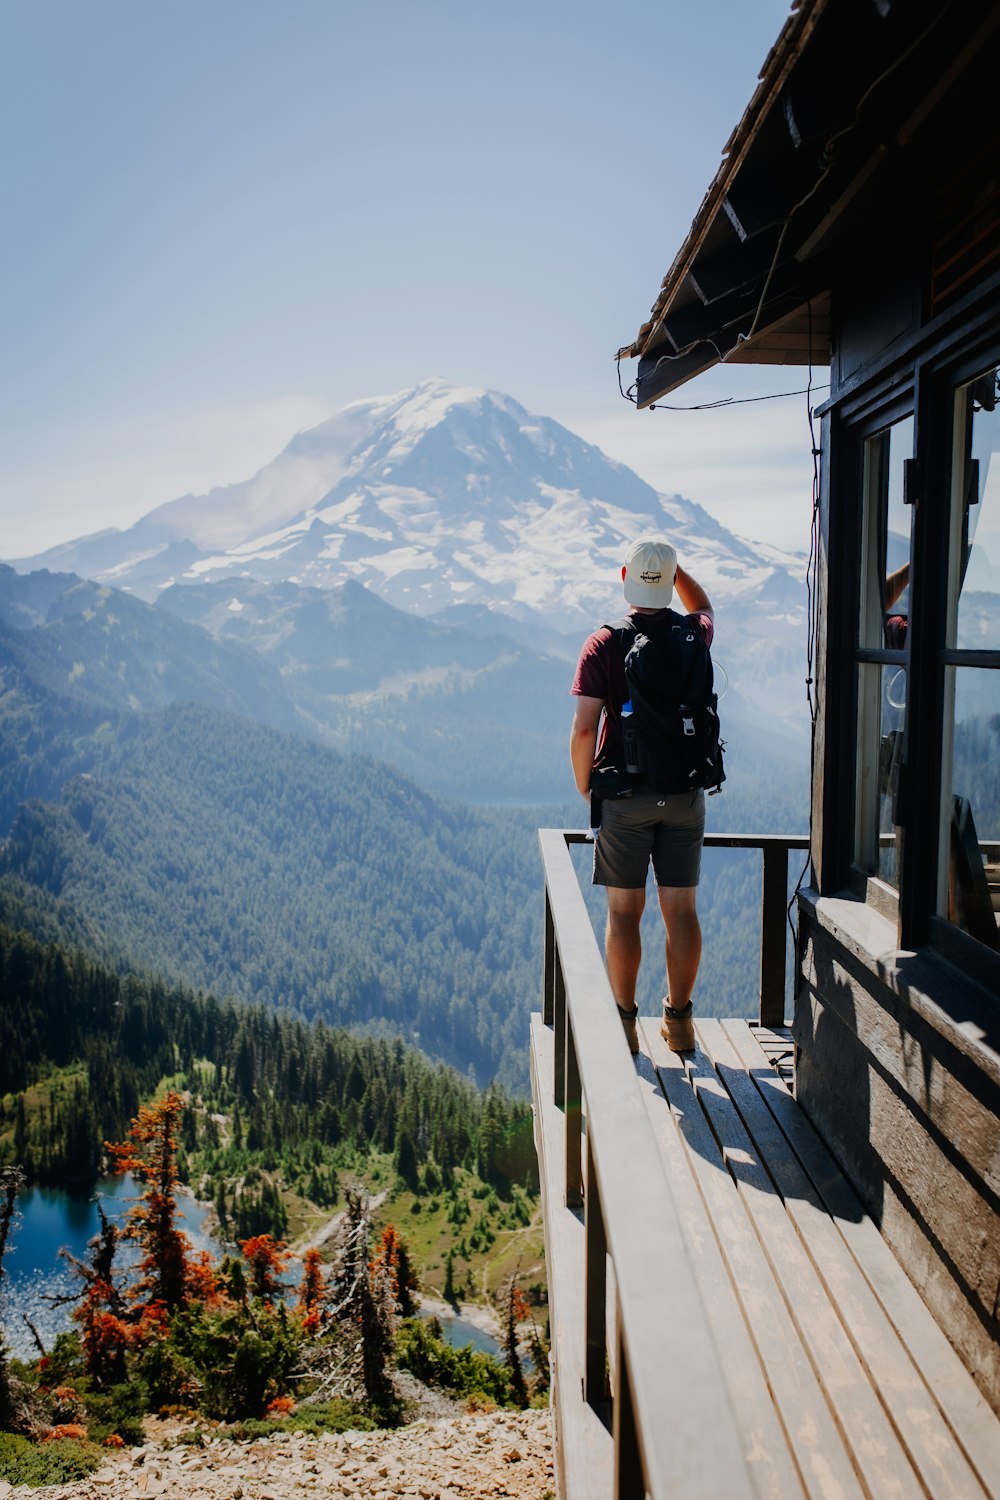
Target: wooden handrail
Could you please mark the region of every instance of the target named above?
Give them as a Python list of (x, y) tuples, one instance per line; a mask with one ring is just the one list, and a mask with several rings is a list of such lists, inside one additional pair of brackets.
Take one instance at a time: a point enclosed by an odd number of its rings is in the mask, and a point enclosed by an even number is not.
[[(763, 856), (763, 882), (762, 886), (759, 1015), (760, 1024), (771, 1027), (782, 1027), (785, 1017), (786, 925), (789, 850), (808, 850), (808, 835), (772, 834), (738, 834), (708, 833), (704, 840), (705, 847), (715, 848), (760, 849)], [(564, 831), (561, 835), (568, 845), (592, 842), (593, 832)], [(544, 1019), (550, 1019), (543, 1007)]]
[[(615, 1386), (611, 1403), (615, 1500), (702, 1500), (713, 1495), (749, 1500), (753, 1492), (715, 1346), (631, 1060), (568, 845), (585, 841), (588, 835), (539, 830), (545, 876), (545, 935), (543, 1019), (554, 1028), (555, 1096), (564, 1113), (567, 1207), (584, 1206), (586, 1227), (585, 1305), (586, 1353), (582, 1398), (602, 1413), (608, 1402), (607, 1369), (614, 1370)], [(613, 1265), (617, 1293), (615, 1351), (607, 1348), (607, 1257)], [(556, 1401), (581, 1399), (573, 1388), (556, 1392)], [(584, 1112), (586, 1116), (586, 1173), (582, 1157)]]

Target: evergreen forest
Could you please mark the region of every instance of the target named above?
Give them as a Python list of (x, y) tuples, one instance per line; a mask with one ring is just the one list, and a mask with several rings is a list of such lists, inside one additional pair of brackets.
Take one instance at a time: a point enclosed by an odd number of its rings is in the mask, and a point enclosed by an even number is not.
[(248, 1233), (288, 1230), (281, 1194), (239, 1216), (245, 1184), (267, 1181), (324, 1209), (337, 1201), (337, 1171), (363, 1168), (372, 1154), (390, 1157), (402, 1181), (415, 1192), (429, 1181), (436, 1189), (460, 1170), (509, 1194), (516, 1185), (531, 1193), (535, 1188), (530, 1108), (493, 1087), (481, 1093), (472, 1082), (397, 1039), (361, 1037), (252, 1006), (133, 976), (122, 977), (85, 956), (0, 927), (0, 983), (6, 1002), (0, 1013), (0, 1164), (20, 1166), (28, 1182), (92, 1184), (106, 1164), (105, 1141), (122, 1138), (139, 1109), (169, 1083), (180, 1089), (180, 1178), (217, 1206), (223, 1230), (232, 1217)]

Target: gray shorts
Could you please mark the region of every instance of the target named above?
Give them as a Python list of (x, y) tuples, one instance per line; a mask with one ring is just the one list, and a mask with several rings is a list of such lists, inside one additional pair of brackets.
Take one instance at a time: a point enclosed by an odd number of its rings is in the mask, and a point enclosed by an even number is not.
[(601, 813), (601, 825), (595, 842), (593, 884), (639, 890), (645, 887), (651, 857), (657, 886), (690, 888), (698, 885), (705, 820), (705, 800), (703, 791), (674, 794), (641, 793), (630, 798), (603, 801)]

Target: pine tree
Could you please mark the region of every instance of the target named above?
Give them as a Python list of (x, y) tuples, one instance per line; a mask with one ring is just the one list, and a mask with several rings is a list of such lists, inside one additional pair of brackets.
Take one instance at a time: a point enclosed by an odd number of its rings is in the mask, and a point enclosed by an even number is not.
[(397, 1236), (396, 1245), (396, 1301), (399, 1314), (403, 1318), (413, 1316), (416, 1311), (416, 1302), (413, 1294), (419, 1289), (419, 1282), (406, 1243), (401, 1237)]
[(454, 1307), (458, 1306), (457, 1295), (454, 1280), (453, 1257), (450, 1248), (446, 1256), (443, 1294), (444, 1300)]
[(416, 1150), (411, 1132), (406, 1125), (401, 1125), (397, 1133), (397, 1143), (394, 1166), (397, 1173), (407, 1187), (414, 1193), (418, 1193), (420, 1188), (418, 1164)]

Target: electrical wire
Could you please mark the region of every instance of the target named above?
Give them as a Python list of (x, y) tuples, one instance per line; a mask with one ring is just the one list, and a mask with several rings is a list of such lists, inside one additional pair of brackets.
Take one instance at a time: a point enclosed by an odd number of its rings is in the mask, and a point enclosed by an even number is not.
[[(813, 688), (819, 618), (818, 611), (818, 576), (820, 488), (819, 461), (822, 449), (817, 445), (811, 396), (813, 367), (812, 311), (811, 300), (807, 302), (808, 348), (808, 377), (806, 391), (806, 414), (812, 460), (812, 477), (810, 543), (806, 575), (807, 616), (806, 671), (805, 688), (810, 720), (810, 767), (814, 766), (817, 711), (817, 703)], [(812, 800), (810, 796), (809, 817), (809, 850), (788, 904), (786, 916), (794, 944), (797, 938), (797, 928), (792, 916), (793, 909), (811, 863), (813, 825)]]
[(637, 389), (635, 381), (631, 384), (627, 392), (623, 388), (621, 372), (621, 356), (616, 358), (616, 368), (620, 393), (622, 398), (637, 406)]
[[(653, 410), (691, 411), (714, 410), (726, 407), (810, 394), (811, 386), (794, 390), (743, 398), (729, 397), (720, 398), (714, 401), (690, 405), (677, 405), (660, 402), (652, 403), (648, 409)], [(816, 388), (829, 388), (825, 386)]]
[[(829, 384), (825, 384), (798, 389), (742, 398), (730, 396), (722, 397), (712, 401), (687, 405), (682, 405), (658, 401), (650, 405), (647, 410), (692, 411), (715, 410), (743, 404), (749, 404), (810, 394), (813, 389), (827, 389)], [(617, 363), (619, 388), (621, 396), (632, 404), (637, 403), (636, 388), (634, 383), (625, 391), (621, 380), (620, 359)]]

